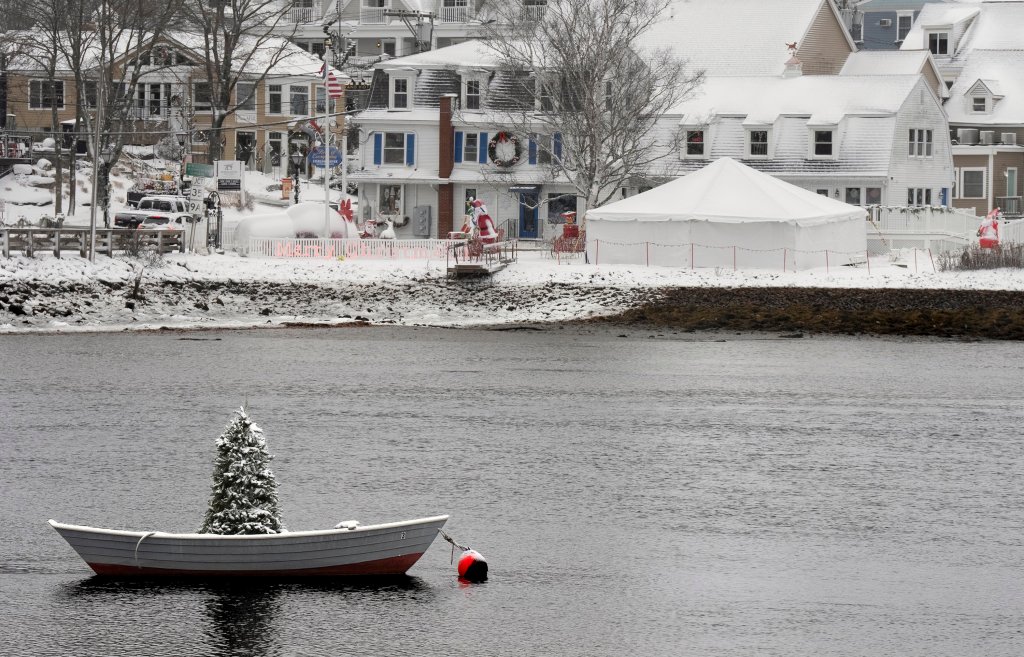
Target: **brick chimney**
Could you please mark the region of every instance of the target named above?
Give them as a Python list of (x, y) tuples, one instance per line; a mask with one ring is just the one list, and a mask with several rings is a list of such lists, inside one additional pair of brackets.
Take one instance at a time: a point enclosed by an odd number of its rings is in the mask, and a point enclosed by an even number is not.
[[(454, 168), (454, 132), (452, 122), (452, 108), (456, 94), (445, 94), (440, 97), (439, 132), (439, 154), (438, 175), (441, 180), (448, 180)], [(444, 183), (438, 185), (438, 237), (442, 238), (454, 230), (454, 191), (452, 183)]]

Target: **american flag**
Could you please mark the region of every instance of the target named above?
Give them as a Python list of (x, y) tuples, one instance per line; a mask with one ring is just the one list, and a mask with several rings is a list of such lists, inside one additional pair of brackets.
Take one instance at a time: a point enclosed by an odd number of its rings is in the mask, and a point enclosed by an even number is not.
[(332, 70), (328, 67), (326, 62), (324, 62), (319, 72), (320, 75), (325, 83), (329, 96), (336, 99), (342, 97), (344, 90), (342, 84), (337, 79)]

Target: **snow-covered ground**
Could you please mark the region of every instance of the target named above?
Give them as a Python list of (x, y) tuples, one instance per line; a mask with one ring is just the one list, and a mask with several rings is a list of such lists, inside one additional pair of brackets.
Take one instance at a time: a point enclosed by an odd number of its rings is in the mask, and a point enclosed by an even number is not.
[[(245, 258), (233, 255), (176, 254), (144, 263), (124, 257), (97, 256), (95, 264), (74, 255), (0, 258), (0, 332), (87, 330), (120, 330), (127, 328), (283, 325), (294, 322), (339, 323), (365, 320), (377, 323), (449, 326), (562, 321), (620, 312), (641, 303), (659, 289), (675, 287), (720, 287), (903, 288), (969, 290), (1024, 290), (1024, 270), (937, 272), (927, 251), (905, 251), (897, 261), (883, 255), (859, 266), (794, 272), (699, 269), (587, 264), (579, 257), (559, 261), (540, 251), (523, 251), (518, 260), (486, 281), (452, 281), (447, 278), (444, 260), (419, 261), (283, 259)], [(36, 186), (52, 174), (45, 162), (0, 181), (0, 198), (7, 200), (6, 223), (21, 215), (32, 221), (52, 212), (52, 207), (21, 204), (24, 200), (52, 194)], [(251, 208), (226, 208), (225, 233), (244, 216), (281, 210), (258, 202)], [(260, 174), (247, 174), (249, 190), (256, 199), (273, 202), (275, 192), (265, 189), (275, 181)], [(114, 211), (122, 206), (130, 181), (123, 168), (113, 178)], [(89, 208), (79, 205), (67, 225), (89, 225)], [(80, 202), (89, 198), (87, 166), (76, 182)], [(138, 269), (143, 268), (139, 295), (132, 294)], [(161, 169), (160, 161), (148, 161), (138, 166)]]
[[(302, 322), (336, 324), (356, 321), (408, 325), (459, 326), (562, 321), (617, 313), (640, 304), (664, 287), (723, 287), (903, 288), (969, 290), (1024, 290), (1024, 271), (932, 272), (925, 252), (918, 252), (918, 270), (891, 264), (888, 258), (878, 257), (868, 266), (800, 272), (736, 272), (725, 270), (687, 270), (653, 267), (589, 265), (578, 259), (558, 262), (541, 252), (521, 252), (519, 260), (485, 281), (448, 280), (445, 261), (406, 261), (243, 258), (235, 255), (177, 254), (146, 264), (126, 258), (97, 256), (95, 264), (75, 256), (0, 259), (0, 328), (1, 332), (144, 329), (157, 327), (202, 328), (282, 325)], [(140, 299), (133, 299), (132, 291), (139, 267), (143, 268)], [(11, 312), (10, 303), (18, 305), (22, 312)]]

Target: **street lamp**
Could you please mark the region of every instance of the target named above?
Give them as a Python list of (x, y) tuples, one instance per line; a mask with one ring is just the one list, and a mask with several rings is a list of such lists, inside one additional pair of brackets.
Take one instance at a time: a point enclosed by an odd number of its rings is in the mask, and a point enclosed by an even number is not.
[(299, 201), (299, 170), (304, 158), (300, 151), (296, 151), (291, 154), (291, 160), (294, 166), (294, 171), (293, 175), (294, 179), (294, 197), (296, 205)]

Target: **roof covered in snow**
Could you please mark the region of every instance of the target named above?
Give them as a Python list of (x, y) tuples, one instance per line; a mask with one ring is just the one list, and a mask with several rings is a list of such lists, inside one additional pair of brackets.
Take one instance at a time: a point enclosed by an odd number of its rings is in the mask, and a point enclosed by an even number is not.
[(918, 74), (929, 65), (930, 55), (929, 50), (863, 50), (849, 55), (839, 75), (911, 75)]
[[(978, 125), (1024, 125), (1024, 76), (1020, 75), (1024, 67), (1024, 50), (1008, 51), (988, 51), (976, 50), (967, 58), (964, 68), (950, 90), (950, 98), (945, 107), (950, 123)], [(989, 113), (972, 112), (972, 102), (976, 85), (980, 80), (997, 99)]]
[(811, 122), (822, 124), (835, 123), (845, 116), (852, 115), (886, 116), (895, 114), (921, 79), (918, 75), (869, 75), (861, 76), (845, 75), (841, 76), (802, 76), (787, 78), (779, 76), (737, 77), (708, 77), (689, 99), (678, 105), (671, 113), (683, 115), (683, 123), (690, 123), (703, 117), (718, 115), (746, 116), (748, 122), (770, 123), (780, 116), (789, 115), (810, 117)]
[[(643, 45), (648, 48), (667, 48), (689, 61), (693, 67), (704, 69), (708, 75), (771, 75), (780, 74), (791, 55), (786, 47), (786, 43), (802, 42), (821, 8), (830, 6), (823, 0), (674, 0), (666, 13), (643, 38)], [(856, 50), (851, 40), (850, 50)]]

